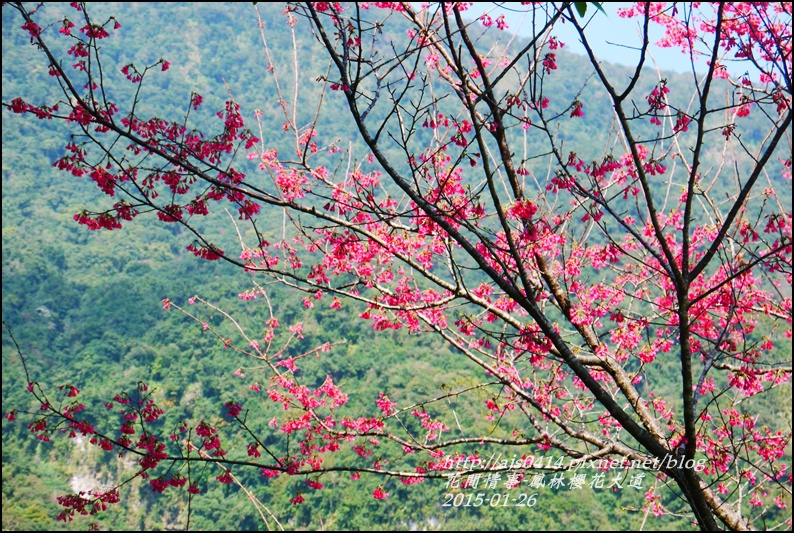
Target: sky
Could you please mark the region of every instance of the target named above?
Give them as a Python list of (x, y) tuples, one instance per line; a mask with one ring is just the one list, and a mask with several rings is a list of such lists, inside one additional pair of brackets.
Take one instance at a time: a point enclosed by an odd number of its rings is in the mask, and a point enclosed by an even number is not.
[[(598, 58), (611, 62), (629, 66), (636, 66), (639, 58), (639, 52), (629, 47), (637, 48), (641, 43), (641, 18), (627, 19), (619, 17), (617, 13), (618, 8), (632, 6), (631, 2), (604, 2), (603, 7), (606, 14), (597, 11), (589, 4), (585, 20), (593, 19), (587, 28), (588, 39)], [(525, 37), (532, 35), (531, 22), (521, 11), (527, 9), (516, 2), (476, 2), (467, 12), (472, 19), (488, 12), (494, 20), (499, 14), (504, 14), (510, 31)], [(667, 49), (651, 46), (650, 50), (652, 58), (660, 69), (679, 73), (692, 72), (689, 57), (676, 48)], [(564, 50), (573, 53), (586, 54), (575, 30), (571, 24), (558, 24), (553, 32), (565, 45)], [(663, 33), (660, 26), (651, 24), (651, 44), (661, 38)], [(705, 60), (701, 59), (696, 64), (697, 72), (705, 72), (707, 68)], [(740, 72), (731, 72), (736, 75), (742, 74), (748, 68), (743, 64)], [(646, 64), (652, 68), (654, 64), (649, 58)]]

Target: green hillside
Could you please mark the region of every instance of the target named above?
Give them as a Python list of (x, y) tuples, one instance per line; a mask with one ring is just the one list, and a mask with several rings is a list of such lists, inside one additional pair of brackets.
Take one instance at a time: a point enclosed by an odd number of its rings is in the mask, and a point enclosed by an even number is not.
[[(210, 420), (224, 430), (227, 442), (247, 442), (248, 435), (223, 417), (223, 403), (245, 400), (250, 428), (283, 454), (294, 451), (266, 425), (278, 412), (262, 393), (256, 395), (249, 386), (258, 383), (256, 365), (181, 313), (162, 309), (164, 297), (198, 316), (222, 337), (243, 340), (230, 321), (204, 306), (188, 304), (194, 294), (235, 316), (242, 328), (259, 338), (272, 313), (281, 323), (277, 344), (290, 336), (287, 327), (301, 322), (303, 338), (292, 340), (286, 354), (299, 355), (330, 341), (333, 349), (300, 360), (300, 383), (317, 388), (329, 376), (351, 398), (344, 411), (349, 416), (377, 416), (375, 401), (382, 391), (403, 406), (481, 382), (484, 375), (438, 336), (389, 330), (377, 332), (358, 316), (365, 309), (347, 301), (341, 313), (329, 308), (329, 297), (308, 310), (302, 301), (305, 295), (259, 277), (268, 297), (245, 302), (237, 296), (252, 287), (252, 277), (229, 263), (202, 261), (185, 249), (196, 237), (180, 226), (157, 223), (154, 212), (118, 231), (89, 231), (72, 220), (83, 209), (109, 208), (113, 202), (85, 178), (75, 178), (52, 167), (70, 136), (62, 123), (17, 116), (4, 109), (2, 132), (2, 313), (4, 322), (2, 376), (3, 413), (17, 409), (17, 422), (2, 421), (3, 530), (85, 529), (89, 521), (85, 516), (66, 524), (56, 521), (58, 496), (98, 485), (112, 485), (135, 471), (134, 460), (104, 453), (80, 439), (37, 441), (26, 427), (38, 409), (26, 389), (26, 377), (8, 330), (18, 342), (33, 380), (57, 397), (59, 385), (76, 385), (96, 429), (115, 430), (102, 404), (145, 381), (166, 414), (156, 425), (164, 434), (182, 424)], [(336, 472), (321, 474), (322, 491), (308, 487), (304, 476), (267, 478), (256, 468), (236, 468), (234, 474), (268, 511), (260, 510), (238, 486), (214, 481), (223, 471), (208, 464), (200, 474), (202, 494), (189, 501), (191, 530), (250, 530), (278, 528), (276, 520), (286, 529), (396, 529), (635, 530), (647, 519), (652, 529), (691, 529), (693, 524), (680, 517), (647, 518), (641, 510), (651, 477), (641, 489), (539, 489), (536, 506), (450, 505), (459, 492), (437, 479), (409, 486), (394, 478)], [(265, 143), (287, 151), (274, 84), (263, 83), (266, 61), (251, 3), (115, 3), (90, 6), (97, 21), (113, 15), (122, 23), (121, 39), (109, 39), (102, 49), (108, 71), (129, 63), (153, 64), (163, 57), (172, 64), (168, 72), (152, 72), (144, 85), (141, 113), (183, 118), (193, 92), (203, 95), (207, 112), (194, 120), (214, 132), (219, 126), (212, 113), (232, 94), (248, 119), (259, 108), (271, 129), (263, 132)], [(93, 518), (103, 530), (152, 530), (185, 528), (189, 515), (186, 491), (154, 494), (146, 481), (137, 478), (120, 489), (122, 503)], [(53, 100), (53, 86), (15, 11), (3, 7), (3, 103), (21, 95), (33, 103)], [(579, 155), (585, 159), (603, 155), (612, 111), (607, 100), (582, 85), (585, 59), (559, 52), (560, 75), (549, 79), (551, 93), (587, 100), (587, 115), (573, 127), (559, 131), (573, 145), (590, 144), (593, 153)], [(509, 435), (514, 427), (482, 418), (483, 394), (425, 406), (429, 412), (453, 413), (471, 434)], [(298, 33), (302, 99), (310, 102), (321, 85), (315, 81), (327, 68), (312, 35)], [(272, 57), (291, 58), (292, 37), (277, 4), (260, 3)], [(237, 214), (218, 211), (201, 223), (209, 235), (235, 253)], [(354, 124), (326, 112), (318, 125), (325, 142), (355, 143)], [(276, 209), (263, 212), (257, 222), (266, 234), (278, 235), (284, 214)], [(791, 417), (791, 403), (780, 395), (767, 397), (766, 417)], [(347, 448), (332, 458), (336, 465), (371, 466)], [(662, 366), (657, 375), (660, 390), (678, 388), (673, 370)], [(663, 492), (664, 504), (674, 511), (683, 509), (672, 493)], [(131, 97), (122, 83), (108, 88), (115, 98)], [(670, 87), (684, 87), (686, 76), (668, 75)], [(248, 460), (242, 443), (228, 458)], [(383, 501), (371, 497), (379, 485), (391, 495)], [(300, 122), (309, 122), (313, 109), (299, 108)], [(382, 453), (401, 454), (397, 444), (387, 443)], [(285, 59), (276, 66), (287, 77), (292, 66)], [(302, 506), (289, 502), (298, 491), (307, 499)], [(640, 83), (652, 88), (656, 73), (649, 73)], [(240, 156), (240, 168), (252, 170), (255, 166)], [(790, 338), (777, 349), (790, 351)], [(716, 162), (719, 152), (703, 156)]]

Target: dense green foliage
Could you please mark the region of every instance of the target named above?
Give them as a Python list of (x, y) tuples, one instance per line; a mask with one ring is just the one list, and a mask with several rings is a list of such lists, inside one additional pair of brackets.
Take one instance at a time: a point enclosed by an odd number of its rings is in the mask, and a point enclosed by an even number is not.
[[(156, 396), (167, 412), (162, 427), (174, 427), (184, 420), (221, 419), (221, 403), (246, 394), (248, 382), (231, 374), (248, 363), (243, 355), (228, 350), (182, 315), (161, 310), (165, 296), (182, 305), (195, 293), (232, 313), (255, 335), (269, 315), (265, 301), (241, 302), (236, 295), (249, 287), (249, 277), (229, 264), (202, 262), (184, 250), (193, 237), (175, 226), (132, 224), (121, 232), (89, 232), (72, 221), (74, 213), (108, 202), (96, 189), (50, 167), (69, 137), (60, 124), (4, 116), (2, 135), (3, 318), (22, 347), (34, 380), (49, 388), (71, 383), (85, 392), (84, 401), (102, 427), (102, 402), (142, 381), (157, 389)], [(285, 476), (269, 481), (253, 469), (234, 473), (287, 528), (574, 529), (635, 529), (643, 520), (643, 490), (541, 490), (537, 508), (442, 507), (447, 491), (439, 479), (408, 487), (395, 480), (367, 477), (352, 482), (345, 473), (322, 475), (323, 491), (311, 491), (303, 480)], [(123, 4), (112, 4), (113, 13), (123, 24), (123, 37), (103, 48), (109, 71), (130, 62), (151, 63), (165, 55), (174, 68), (145, 81), (142, 102), (156, 115), (180, 117), (193, 91), (203, 94), (208, 109), (219, 109), (230, 90), (247, 116), (260, 107), (274, 130), (265, 133), (266, 142), (279, 145), (279, 122), (274, 88), (262, 82), (265, 61), (250, 4)], [(375, 333), (350, 305), (345, 314), (333, 313), (325, 305), (306, 311), (299, 295), (273, 284), (265, 286), (281, 323), (303, 322), (305, 339), (290, 346), (296, 354), (326, 342), (346, 341), (318, 358), (303, 360), (301, 377), (309, 384), (320, 384), (329, 374), (350, 397), (349, 411), (371, 410), (379, 392), (386, 390), (401, 405), (482, 378), (438, 338), (410, 336), (406, 331)], [(31, 438), (21, 413), (17, 423), (3, 422), (3, 529), (45, 530), (57, 528), (55, 496), (99, 482), (109, 484), (134, 471), (134, 464), (72, 440), (42, 443)], [(115, 529), (163, 529), (185, 526), (187, 498), (159, 497), (138, 479), (122, 489), (124, 505), (99, 516), (100, 527)], [(191, 528), (229, 530), (265, 528), (255, 507), (236, 486), (215, 483), (212, 468), (203, 475), (205, 493), (192, 501)], [(3, 9), (3, 102), (23, 93), (30, 99), (50, 100), (51, 94), (34, 94), (53, 85), (31, 81), (48, 75), (15, 17)], [(25, 377), (13, 346), (3, 333), (3, 410), (36, 411), (25, 389)], [(585, 119), (563, 134), (575, 139), (592, 139), (593, 155), (600, 153), (610, 112), (607, 101), (591, 98)], [(268, 44), (275, 57), (290, 57), (292, 43), (276, 7), (263, 3), (258, 7), (266, 12)], [(560, 53), (561, 68), (553, 90), (575, 96), (582, 88), (584, 61)], [(311, 91), (313, 76), (323, 68), (320, 55), (312, 52), (310, 35), (301, 35), (298, 44), (305, 91)], [(454, 406), (462, 424), (486, 431), (511, 431), (484, 420), (472, 405)], [(251, 399), (252, 427), (266, 433), (273, 405)], [(349, 124), (328, 119), (317, 127), (329, 138), (353, 139)], [(207, 220), (209, 230), (234, 238), (228, 217)], [(771, 396), (768, 416), (790, 416), (790, 402), (780, 401), (774, 409)], [(266, 213), (259, 223), (279, 227), (281, 213)], [(381, 484), (391, 495), (387, 501), (373, 500), (372, 491)], [(653, 527), (687, 528), (686, 522), (666, 519)], [(300, 489), (308, 502), (294, 507), (288, 498)], [(231, 336), (234, 332), (216, 316), (206, 319)], [(349, 449), (335, 458), (339, 465), (356, 457)], [(96, 6), (98, 20), (111, 14), (106, 6)], [(670, 86), (684, 82), (670, 75)], [(84, 522), (67, 525), (82, 530)]]

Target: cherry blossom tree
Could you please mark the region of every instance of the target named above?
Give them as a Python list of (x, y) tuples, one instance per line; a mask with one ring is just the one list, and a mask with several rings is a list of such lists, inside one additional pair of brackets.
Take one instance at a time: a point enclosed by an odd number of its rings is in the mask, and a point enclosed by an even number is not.
[[(58, 423), (103, 449), (138, 454), (140, 471), (157, 493), (187, 485), (190, 496), (201, 491), (191, 478), (190, 463), (219, 464), (218, 483), (234, 483), (237, 468), (261, 468), (264, 476), (315, 474), (331, 470), (398, 476), (406, 484), (450, 475), (463, 460), (480, 471), (489, 449), (511, 449), (524, 457), (565, 456), (567, 464), (643, 464), (659, 482), (644, 495), (648, 513), (666, 514), (659, 490), (674, 490), (701, 529), (769, 527), (770, 508), (791, 525), (790, 421), (765, 416), (758, 403), (781, 387), (790, 388), (791, 364), (773, 344), (791, 337), (791, 3), (638, 3), (618, 15), (639, 20), (642, 42), (631, 74), (618, 76), (594, 54), (586, 29), (604, 15), (582, 3), (520, 3), (534, 29), (530, 40), (512, 38), (498, 10), (469, 20), (463, 3), (311, 3), (286, 3), (282, 19), (294, 34), (311, 34), (328, 61), (324, 71), (309, 73), (323, 96), (305, 103), (299, 85), (302, 57), (276, 57), (259, 18), (267, 80), (278, 90), (283, 132), (294, 148), (288, 154), (264, 143), (262, 131), (274, 129), (261, 111), (250, 113), (228, 99), (217, 135), (193, 129), (204, 99), (194, 93), (182, 118), (143, 116), (138, 89), (129, 102), (115, 101), (109, 86), (120, 78), (137, 89), (171, 63), (114, 65), (102, 59), (100, 48), (119, 22), (93, 19), (83, 3), (58, 20), (41, 20), (37, 9), (9, 2), (63, 93), (58, 102), (32, 102), (22, 96), (2, 105), (12, 112), (67, 122), (75, 133), (56, 166), (78, 178), (89, 177), (111, 200), (73, 218), (89, 229), (113, 230), (143, 218), (185, 227), (196, 237), (187, 248), (201, 259), (227, 261), (254, 275), (243, 300), (266, 296), (261, 280), (268, 277), (305, 294), (303, 306), (353, 310), (377, 332), (392, 329), (439, 336), (479, 371), (481, 384), (400, 406), (384, 390), (369, 413), (341, 414), (348, 397), (330, 377), (316, 390), (295, 377), (302, 356), (288, 356), (287, 345), (303, 335), (299, 324), (285, 329), (274, 314), (263, 331), (218, 340), (256, 360), (273, 406), (271, 431), (300, 441), (300, 452), (282, 457), (251, 432), (245, 460), (230, 460), (219, 429), (206, 422), (161, 436), (149, 425), (162, 414), (142, 383), (134, 393), (115, 397), (125, 419), (118, 432), (102, 432), (81, 419), (76, 386), (60, 391), (69, 401), (58, 404), (30, 376), (28, 380), (43, 409), (29, 429), (46, 441)], [(562, 23), (577, 29), (593, 75), (584, 74), (568, 96), (547, 89), (566, 68), (554, 30)], [(680, 94), (650, 65), (652, 26), (664, 29), (660, 46), (681, 48), (682, 60), (692, 62), (691, 93)], [(451, 397), (471, 397), (484, 417), (512, 430), (476, 435), (439, 406)], [(63, 497), (63, 519), (103, 509), (119, 499), (116, 490)], [(595, 93), (611, 110), (597, 147), (573, 134), (593, 109), (588, 98)], [(235, 239), (225, 242), (202, 231), (201, 219), (224, 205), (235, 210)], [(342, 107), (359, 136), (352, 143), (328, 137), (319, 125)], [(283, 212), (284, 223), (275, 242), (258, 223), (268, 210)], [(355, 447), (360, 463), (329, 467), (326, 458), (345, 446)], [(228, 418), (248, 428), (242, 399), (225, 405)], [(403, 453), (374, 459), (381, 440), (398, 443)], [(164, 308), (181, 311), (211, 329), (191, 308), (164, 299)], [(189, 303), (234, 318), (198, 296)], [(659, 385), (670, 368), (675, 369), (675, 389)], [(383, 486), (372, 497), (389, 497)]]

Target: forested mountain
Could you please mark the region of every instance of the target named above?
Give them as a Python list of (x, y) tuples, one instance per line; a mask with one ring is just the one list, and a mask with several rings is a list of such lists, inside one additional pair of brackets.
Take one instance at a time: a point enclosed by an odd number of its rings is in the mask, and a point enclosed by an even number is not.
[[(307, 309), (300, 294), (264, 280), (269, 301), (244, 302), (237, 296), (250, 288), (252, 277), (230, 264), (202, 261), (185, 249), (195, 237), (176, 225), (131, 224), (122, 231), (89, 231), (72, 219), (81, 210), (111, 206), (99, 190), (53, 168), (69, 138), (63, 123), (15, 116), (3, 109), (2, 138), (2, 318), (25, 354), (32, 379), (51, 389), (68, 384), (80, 388), (89, 412), (101, 413), (102, 403), (144, 381), (167, 412), (162, 427), (178, 427), (183, 421), (216, 420), (223, 428), (221, 405), (249, 393), (256, 374), (246, 356), (230, 350), (184, 315), (163, 310), (164, 297), (186, 307), (195, 294), (234, 315), (243, 327), (258, 333), (271, 315), (270, 305), (283, 324), (303, 323), (303, 338), (292, 340), (289, 353), (303, 353), (327, 342), (334, 344), (330, 352), (302, 359), (301, 377), (308, 386), (319, 386), (329, 376), (350, 395), (349, 412), (371, 407), (381, 391), (403, 391), (391, 399), (406, 404), (445, 390), (477, 383), (482, 376), (440, 338), (399, 330), (375, 331), (351, 304), (340, 314), (325, 305)], [(203, 95), (205, 109), (217, 110), (232, 94), (247, 119), (261, 109), (265, 144), (285, 149), (276, 87), (263, 81), (268, 63), (251, 3), (116, 3), (91, 6), (97, 21), (114, 15), (122, 25), (123, 39), (109, 39), (102, 49), (106, 68), (117, 71), (126, 63), (152, 64), (164, 57), (172, 68), (149, 75), (140, 98), (142, 111), (179, 120), (189, 107), (192, 93)], [(305, 480), (283, 476), (271, 480), (253, 469), (235, 474), (285, 528), (328, 529), (408, 528), (425, 529), (634, 529), (648, 519), (640, 510), (648, 486), (614, 491), (583, 488), (575, 493), (543, 488), (536, 507), (493, 508), (444, 506), (449, 491), (440, 479), (412, 485), (369, 475), (353, 481), (348, 473), (323, 474), (321, 490), (305, 489)], [(33, 438), (24, 423), (3, 421), (3, 530), (85, 529), (85, 522), (57, 523), (56, 496), (120, 480), (136, 466), (127, 459), (104, 456), (81, 440), (42, 442)], [(52, 101), (53, 84), (40, 81), (49, 76), (15, 12), (3, 7), (2, 101), (9, 102), (21, 94), (31, 101)], [(608, 100), (582, 85), (588, 65), (582, 58), (559, 51), (557, 60), (567, 66), (549, 80), (552, 92), (587, 101), (586, 117), (558, 133), (578, 146), (586, 139), (593, 153), (579, 155), (585, 159), (603, 155), (612, 113)], [(97, 517), (101, 529), (183, 529), (187, 519), (187, 499), (154, 495), (149, 485), (138, 478), (122, 488), (124, 506), (114, 506)], [(238, 486), (215, 483), (218, 472), (207, 466), (202, 494), (191, 501), (190, 528), (202, 530), (265, 529), (263, 517)], [(26, 390), (26, 378), (9, 334), (3, 331), (3, 410), (36, 411)], [(293, 40), (277, 4), (260, 3), (269, 49), (278, 70), (290, 72)], [(321, 97), (317, 76), (327, 68), (322, 55), (313, 52), (315, 36), (298, 34), (302, 98)], [(355, 143), (354, 125), (327, 112), (319, 125), (326, 142)], [(496, 434), (513, 430), (483, 419), (467, 399), (454, 407), (461, 424)], [(204, 222), (206, 230), (220, 241), (235, 242), (234, 214), (217, 213)], [(766, 417), (791, 417), (791, 401), (779, 393), (767, 397)], [(252, 428), (265, 431), (273, 409), (262, 400), (254, 402)], [(285, 216), (281, 211), (262, 212), (259, 222), (266, 233), (277, 234)], [(235, 335), (233, 327), (219, 315), (201, 311), (203, 319), (224, 335)], [(667, 516), (653, 523), (653, 528), (692, 528), (686, 520)], [(686, 95), (687, 76), (667, 75), (673, 94)], [(217, 120), (209, 113), (195, 119), (210, 130), (218, 130)], [(129, 86), (108, 87), (117, 99), (131, 98)], [(390, 499), (372, 499), (373, 489), (387, 484)], [(660, 389), (678, 387), (672, 369)], [(289, 500), (300, 489), (307, 503), (295, 506)], [(682, 504), (666, 492), (665, 505), (674, 510)], [(351, 449), (338, 455), (337, 463), (356, 458)], [(650, 88), (659, 80), (653, 72), (641, 80)], [(781, 354), (790, 349), (790, 339), (779, 339)], [(716, 165), (720, 152), (703, 154)], [(612, 65), (607, 68), (616, 74), (628, 69)], [(240, 168), (254, 168), (240, 155)], [(313, 109), (298, 109), (309, 121)], [(242, 367), (247, 378), (234, 375)]]

